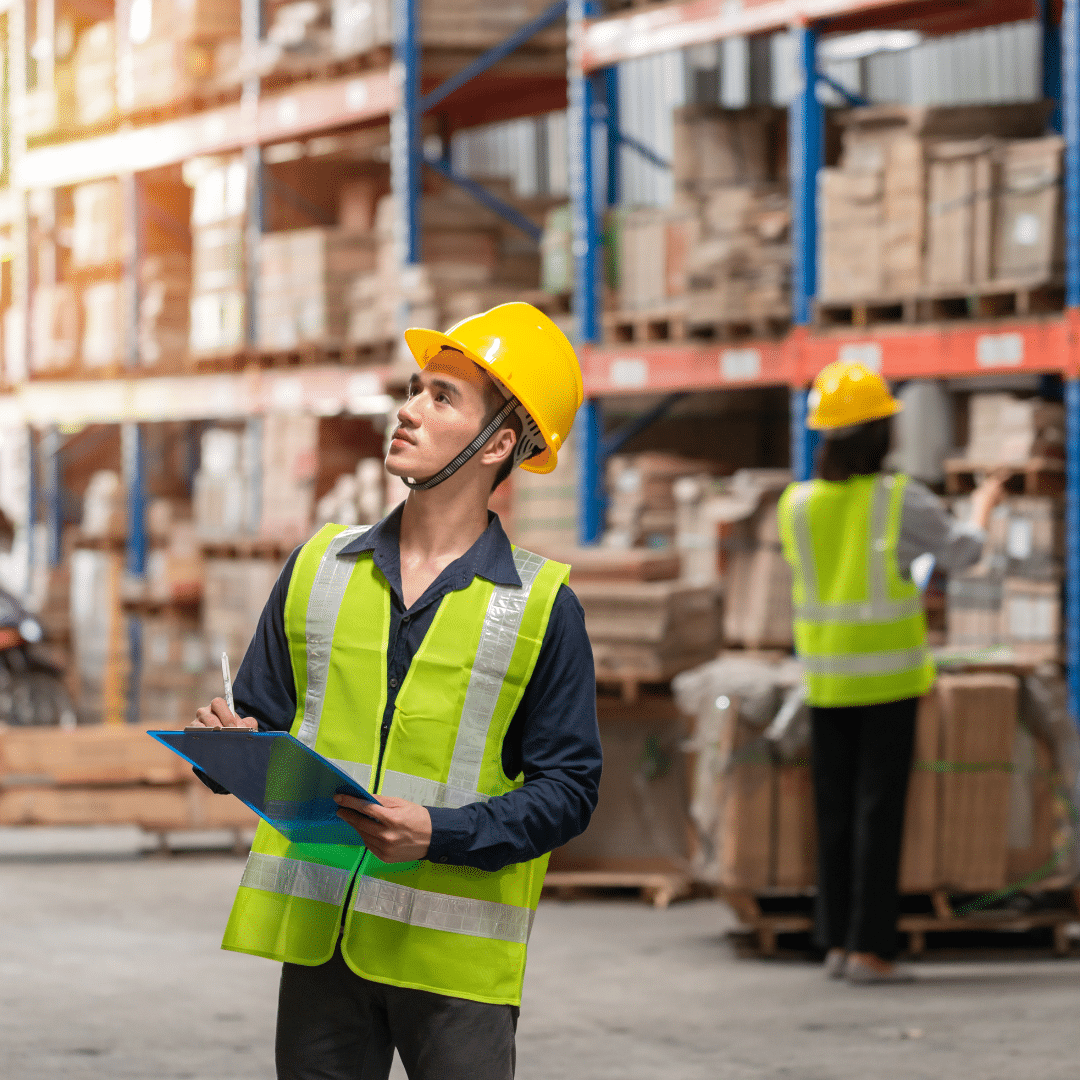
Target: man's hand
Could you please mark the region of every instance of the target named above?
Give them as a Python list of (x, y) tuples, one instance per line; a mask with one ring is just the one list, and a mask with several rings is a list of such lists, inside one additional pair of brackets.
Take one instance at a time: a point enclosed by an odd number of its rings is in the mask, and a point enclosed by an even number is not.
[(224, 698), (214, 698), (210, 706), (197, 709), (195, 722), (189, 726), (212, 728), (235, 727), (257, 730), (258, 724), (254, 718), (242, 718), (230, 711)]
[(409, 862), (425, 858), (429, 849), (432, 831), (430, 816), (426, 808), (403, 799), (379, 795), (380, 803), (372, 803), (346, 795), (336, 795), (335, 800), (339, 805), (338, 815), (358, 832), (366, 846), (384, 863)]

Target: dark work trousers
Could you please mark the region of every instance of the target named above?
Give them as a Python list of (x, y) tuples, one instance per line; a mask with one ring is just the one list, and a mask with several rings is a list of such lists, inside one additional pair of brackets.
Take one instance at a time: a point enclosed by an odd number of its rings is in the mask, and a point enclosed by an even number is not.
[(812, 762), (818, 835), (818, 894), (816, 910), (816, 932), (820, 946), (874, 954), (889, 960), (897, 953), (896, 926), (899, 911), (898, 880), (906, 795), (911, 766), (918, 699), (907, 699), (888, 703), (856, 707), (812, 707)]
[(277, 1080), (387, 1080), (396, 1048), (410, 1080), (513, 1080), (516, 1061), (515, 1035), (519, 1009), (513, 1006), (488, 1004), (372, 982), (356, 975), (345, 963), (338, 948), (330, 961), (317, 967), (284, 963), (280, 984), (276, 1042)]

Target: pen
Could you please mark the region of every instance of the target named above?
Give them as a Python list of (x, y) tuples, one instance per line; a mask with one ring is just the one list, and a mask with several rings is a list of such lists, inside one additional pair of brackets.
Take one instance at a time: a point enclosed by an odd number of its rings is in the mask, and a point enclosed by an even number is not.
[(222, 652), (221, 663), (226, 703), (231, 713), (235, 714), (235, 710), (230, 666), (227, 652)]

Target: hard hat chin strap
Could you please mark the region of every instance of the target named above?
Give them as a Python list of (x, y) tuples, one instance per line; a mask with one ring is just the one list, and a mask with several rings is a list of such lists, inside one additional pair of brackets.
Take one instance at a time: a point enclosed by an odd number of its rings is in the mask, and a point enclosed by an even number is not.
[(411, 490), (426, 491), (442, 483), (455, 473), (472, 457), (477, 453), (520, 405), (517, 397), (510, 397), (489, 422), (465, 449), (460, 452), (450, 463), (429, 479), (420, 481), (406, 477), (402, 480)]

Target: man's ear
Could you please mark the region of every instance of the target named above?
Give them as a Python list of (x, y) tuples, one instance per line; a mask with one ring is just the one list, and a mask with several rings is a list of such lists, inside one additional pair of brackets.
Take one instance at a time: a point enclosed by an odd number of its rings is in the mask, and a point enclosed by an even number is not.
[(482, 460), (485, 464), (496, 464), (512, 456), (518, 439), (517, 434), (510, 426), (499, 428), (489, 440), (483, 449)]

